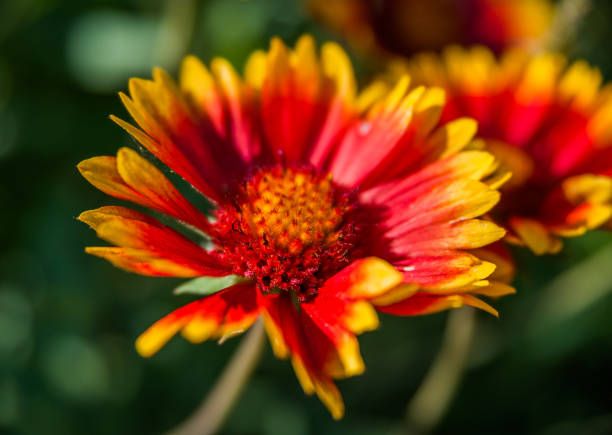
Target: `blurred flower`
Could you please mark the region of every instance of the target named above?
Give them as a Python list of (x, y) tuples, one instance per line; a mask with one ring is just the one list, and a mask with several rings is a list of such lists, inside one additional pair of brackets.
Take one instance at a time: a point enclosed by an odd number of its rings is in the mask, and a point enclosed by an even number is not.
[(493, 219), (508, 229), (507, 241), (528, 247), (537, 254), (558, 252), (562, 246), (560, 238), (579, 235), (608, 221), (612, 212), (612, 90), (609, 86), (601, 87), (602, 78), (600, 72), (581, 60), (568, 65), (565, 58), (557, 53), (531, 56), (519, 51), (507, 51), (499, 60), (487, 49), (480, 47), (468, 49), (450, 47), (440, 56), (433, 54), (421, 54), (408, 62), (400, 61), (391, 67), (391, 78), (410, 71), (417, 83), (442, 87), (446, 90), (448, 100), (441, 117), (446, 122), (464, 116), (471, 116), (479, 122), (479, 135), (486, 140), (488, 148), (502, 163), (501, 167), (512, 172), (513, 176), (503, 187), (502, 201), (492, 212)]
[(550, 0), (391, 0), (384, 1), (367, 0), (309, 0), (309, 7), (313, 15), (333, 29), (339, 32), (353, 44), (365, 51), (382, 51), (403, 55), (407, 55), (424, 49), (437, 50), (451, 43), (466, 44), (484, 44), (496, 51), (500, 51), (506, 47), (519, 45), (526, 46), (532, 44), (546, 32), (551, 24), (554, 13), (554, 8)]
[(206, 234), (214, 246), (209, 251), (147, 215), (121, 207), (105, 207), (83, 213), (79, 218), (97, 231), (98, 236), (119, 247), (89, 247), (86, 251), (125, 269), (146, 275), (189, 277), (238, 277), (233, 284), (222, 290), (179, 309), (151, 326), (137, 341), (137, 350), (146, 357), (156, 353), (177, 331), (193, 342), (226, 337), (243, 332), (261, 315), (277, 356), (290, 358), (305, 392), (316, 393), (337, 419), (343, 415), (343, 401), (332, 379), (360, 374), (365, 369), (355, 335), (378, 327), (377, 309), (399, 315), (425, 314), (468, 304), (497, 315), (495, 310), (474, 295), (499, 296), (514, 292), (510, 287), (486, 280), (496, 266), (467, 252), (502, 238), (505, 232), (490, 221), (474, 219), (488, 211), (498, 200), (495, 158), (483, 150), (464, 151), (476, 130), (475, 121), (463, 118), (438, 126), (445, 97), (440, 89), (420, 87), (410, 90), (408, 77), (403, 77), (389, 93), (375, 85), (356, 95), (355, 79), (349, 59), (339, 46), (328, 42), (317, 55), (312, 37), (304, 36), (292, 51), (275, 38), (268, 52), (256, 51), (247, 62), (243, 80), (225, 59), (213, 59), (210, 71), (195, 57), (185, 58), (177, 85), (163, 70), (153, 70), (153, 81), (133, 78), (129, 84), (130, 96), (120, 94), (124, 104), (142, 130), (113, 116), (114, 120), (171, 169), (180, 175), (216, 205), (215, 220), (209, 220), (180, 194), (158, 169), (134, 151), (123, 147), (116, 156), (95, 157), (78, 165), (85, 178), (104, 192), (169, 215)]

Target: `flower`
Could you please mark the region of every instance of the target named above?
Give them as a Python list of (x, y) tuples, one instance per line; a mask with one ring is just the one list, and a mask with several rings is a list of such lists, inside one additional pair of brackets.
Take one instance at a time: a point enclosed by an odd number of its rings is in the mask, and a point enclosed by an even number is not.
[(110, 206), (88, 211), (79, 217), (115, 247), (90, 247), (85, 250), (127, 270), (145, 275), (185, 277), (237, 277), (233, 285), (186, 305), (158, 321), (138, 338), (136, 348), (144, 356), (151, 356), (178, 332), (195, 343), (211, 338), (224, 339), (247, 329), (257, 318), (262, 316), (274, 351), (278, 357), (289, 357), (305, 393), (316, 393), (336, 419), (343, 415), (343, 401), (333, 380), (359, 374), (365, 370), (356, 335), (378, 327), (377, 310), (400, 315), (423, 314), (470, 304), (496, 315), (496, 311), (475, 295), (498, 296), (514, 292), (506, 285), (486, 280), (496, 266), (467, 251), (503, 238), (504, 231), (491, 222), (477, 219), (499, 201), (495, 178), (488, 177), (497, 169), (494, 157), (482, 150), (464, 151), (477, 129), (474, 120), (462, 119), (438, 125), (445, 95), (437, 88), (409, 88), (409, 77), (403, 77), (389, 93), (374, 85), (357, 95), (350, 60), (337, 44), (326, 43), (318, 56), (313, 39), (304, 35), (291, 51), (278, 39), (273, 39), (269, 51), (256, 51), (246, 63), (244, 79), (223, 59), (213, 59), (210, 70), (192, 55), (184, 59), (178, 84), (159, 68), (153, 71), (153, 80), (130, 79), (129, 95), (119, 95), (140, 129), (115, 117), (111, 118), (168, 167), (180, 175), (215, 205), (213, 220), (191, 205), (155, 166), (132, 149), (121, 148), (115, 156), (95, 157), (78, 164), (84, 177), (103, 192), (167, 215), (206, 235), (210, 248), (205, 248), (148, 215), (122, 207)]
[(452, 43), (463, 44), (483, 44), (498, 52), (509, 46), (531, 46), (549, 30), (555, 10), (551, 0), (388, 0), (384, 1), (366, 0), (309, 0), (309, 8), (314, 16), (345, 37), (354, 45), (362, 50), (375, 53), (392, 53), (398, 55), (408, 55), (421, 50), (438, 50)]
[(502, 200), (490, 215), (509, 231), (506, 240), (514, 244), (525, 245), (537, 254), (558, 252), (562, 246), (561, 237), (577, 236), (608, 221), (612, 213), (612, 89), (608, 86), (601, 88), (602, 78), (600, 72), (583, 61), (577, 61), (568, 65), (564, 57), (559, 54), (549, 53), (531, 56), (517, 50), (508, 51), (498, 59), (485, 47), (468, 48), (451, 47), (440, 56), (433, 54), (421, 54), (407, 63), (402, 61), (392, 67), (392, 77), (410, 71), (418, 83), (440, 86), (446, 90), (448, 100), (441, 118), (446, 121), (465, 116), (473, 117), (479, 124), (479, 135), (486, 140), (489, 149), (514, 176), (503, 187)]

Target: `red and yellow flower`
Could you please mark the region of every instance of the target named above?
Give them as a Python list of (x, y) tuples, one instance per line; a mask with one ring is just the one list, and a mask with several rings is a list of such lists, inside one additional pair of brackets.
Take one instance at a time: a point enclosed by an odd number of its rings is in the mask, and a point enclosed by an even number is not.
[(373, 53), (392, 53), (398, 55), (407, 55), (423, 50), (437, 50), (453, 43), (465, 45), (480, 44), (487, 46), (498, 52), (509, 46), (527, 47), (536, 44), (545, 34), (551, 25), (555, 12), (553, 4), (550, 0), (389, 0), (382, 1), (368, 0), (309, 0), (309, 7), (313, 15), (331, 28), (337, 31), (358, 48)]
[(612, 209), (612, 88), (603, 86), (600, 72), (583, 61), (568, 64), (563, 56), (549, 53), (531, 56), (517, 50), (507, 52), (498, 59), (487, 49), (480, 47), (467, 49), (452, 46), (440, 56), (433, 54), (421, 54), (408, 62), (400, 61), (392, 67), (392, 77), (410, 72), (418, 83), (443, 87), (447, 93), (447, 103), (441, 116), (445, 122), (468, 115), (479, 122), (479, 134), (487, 143), (488, 149), (502, 162), (501, 166), (514, 174), (502, 189), (502, 200), (490, 215), (508, 230), (507, 241), (528, 247), (537, 254), (558, 252), (562, 246), (560, 237), (577, 236), (610, 220)]
[(478, 295), (498, 297), (514, 290), (488, 279), (496, 267), (469, 251), (503, 238), (504, 231), (490, 221), (478, 219), (499, 201), (496, 160), (483, 150), (466, 150), (476, 130), (475, 121), (465, 118), (439, 124), (445, 96), (439, 88), (409, 87), (409, 78), (404, 76), (390, 92), (373, 85), (357, 95), (351, 63), (340, 47), (328, 42), (317, 55), (313, 39), (305, 35), (292, 50), (275, 38), (268, 52), (256, 51), (246, 63), (244, 79), (223, 59), (212, 60), (210, 70), (194, 57), (185, 58), (177, 84), (161, 69), (154, 70), (153, 80), (131, 79), (128, 94), (120, 96), (138, 127), (113, 117), (137, 141), (209, 199), (216, 206), (212, 220), (190, 204), (154, 165), (131, 149), (121, 148), (116, 156), (95, 157), (78, 164), (83, 177), (105, 193), (163, 213), (207, 235), (208, 249), (146, 214), (115, 206), (84, 212), (79, 218), (95, 229), (98, 235), (116, 247), (87, 247), (87, 251), (125, 269), (145, 275), (185, 277), (241, 276), (234, 285), (191, 303), (158, 321), (137, 340), (136, 347), (143, 356), (153, 356), (176, 332), (195, 343), (211, 338), (223, 339), (243, 331), (262, 316), (275, 354), (290, 359), (306, 393), (316, 393), (337, 419), (343, 415), (343, 401), (333, 380), (358, 374), (365, 370), (356, 335), (379, 326), (376, 310), (401, 315), (424, 314), (469, 304), (496, 314)]

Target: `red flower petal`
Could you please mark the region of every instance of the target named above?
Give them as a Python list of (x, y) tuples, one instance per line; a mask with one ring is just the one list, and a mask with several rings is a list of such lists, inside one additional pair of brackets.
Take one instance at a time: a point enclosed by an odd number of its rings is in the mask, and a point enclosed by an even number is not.
[(481, 300), (468, 294), (436, 295), (424, 292), (419, 292), (400, 302), (395, 304), (377, 307), (378, 310), (386, 313), (401, 316), (410, 316), (430, 314), (446, 310), (452, 308), (458, 308), (464, 305), (467, 305), (482, 309), (497, 317), (498, 317), (497, 311)]
[(455, 180), (464, 179), (480, 180), (494, 171), (496, 162), (494, 156), (485, 151), (469, 150), (435, 162), (412, 174), (371, 188), (361, 193), (359, 198), (366, 203), (381, 205), (413, 201), (418, 197), (438, 186)]
[(131, 78), (129, 87), (131, 98), (121, 93), (121, 98), (129, 112), (146, 134), (116, 118), (112, 118), (117, 122), (167, 165), (182, 176), (204, 194), (214, 200), (219, 200), (236, 171), (244, 170), (243, 162), (233, 147), (228, 145), (216, 133), (213, 125), (206, 119), (199, 119), (189, 107), (177, 86), (167, 74), (159, 69), (154, 69), (154, 81)]
[(316, 393), (319, 398), (329, 410), (334, 419), (340, 419), (344, 413), (344, 404), (340, 394), (332, 379), (332, 375), (338, 371), (338, 358), (335, 346), (313, 321), (309, 316), (302, 311), (298, 315), (288, 294), (283, 293), (278, 295), (270, 295), (265, 297), (266, 310), (265, 315), (265, 325), (273, 348), (277, 356), (283, 358), (290, 356), (297, 377), (306, 394)]
[(302, 309), (335, 346), (341, 366), (341, 376), (345, 377), (361, 374), (365, 368), (363, 361), (359, 352), (359, 346), (355, 335), (378, 328), (378, 318), (374, 309), (368, 301), (385, 293), (401, 283), (403, 277), (393, 266), (382, 260), (372, 257), (356, 261), (326, 281), (313, 300), (299, 305)]
[(121, 250), (110, 248), (89, 248), (88, 252), (108, 259), (120, 267), (126, 265), (127, 270), (147, 272), (143, 267), (128, 266), (135, 262), (150, 262), (152, 266), (151, 271), (157, 270), (153, 265), (157, 260), (164, 260), (168, 264), (173, 264), (177, 266), (175, 276), (189, 277), (202, 275), (211, 276), (223, 276), (231, 273), (230, 269), (220, 263), (205, 250), (170, 228), (164, 226), (155, 220), (143, 214), (121, 207), (104, 207), (84, 212), (79, 216), (79, 220), (85, 222), (96, 231), (99, 237), (125, 249)]
[[(395, 256), (411, 256), (411, 254), (439, 250), (473, 249), (482, 247), (500, 239), (504, 236), (505, 230), (490, 221), (470, 219), (451, 223), (444, 223), (425, 226), (403, 234), (395, 236), (388, 244), (389, 254)], [(378, 249), (386, 249), (384, 245)]]
[(243, 332), (250, 327), (260, 314), (260, 307), (257, 301), (257, 291), (252, 283), (248, 282), (235, 285), (212, 295), (205, 297), (176, 310), (155, 323), (136, 340), (136, 348), (143, 357), (150, 357), (160, 349), (177, 333), (181, 330), (183, 336), (194, 343), (198, 343), (210, 339), (225, 339)]
[(403, 282), (417, 283), (422, 287), (429, 290), (442, 292), (451, 291), (458, 288), (489, 277), (495, 269), (495, 264), (484, 261), (467, 252), (435, 250), (411, 255), (409, 259), (400, 261), (394, 264), (403, 274)]
[(319, 130), (324, 108), (327, 102), (318, 100), (325, 98), (322, 78), (319, 62), (315, 53), (314, 40), (309, 36), (300, 38), (295, 47), (295, 54), (291, 54), (285, 45), (278, 39), (273, 39), (267, 56), (266, 75), (261, 88), (261, 116), (267, 139), (275, 155), (282, 156), (289, 163), (299, 162), (314, 133)]
[(96, 187), (108, 194), (117, 198), (134, 202), (162, 212), (194, 226), (205, 232), (209, 230), (209, 223), (207, 218), (187, 201), (159, 170), (136, 152), (128, 148), (121, 148), (117, 154), (117, 158), (109, 156), (96, 157), (83, 161), (78, 165), (78, 169), (85, 178)]

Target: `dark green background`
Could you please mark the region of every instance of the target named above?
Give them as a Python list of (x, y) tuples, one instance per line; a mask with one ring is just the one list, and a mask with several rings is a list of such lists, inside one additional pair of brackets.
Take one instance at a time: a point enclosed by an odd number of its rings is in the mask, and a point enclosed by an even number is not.
[[(160, 51), (160, 23), (176, 8), (160, 1), (132, 0), (1, 0), (0, 11), (0, 434), (152, 434), (166, 431), (184, 419), (204, 397), (240, 339), (219, 346), (212, 342), (194, 347), (178, 337), (150, 361), (140, 358), (133, 349), (133, 339), (157, 318), (193, 298), (170, 294), (180, 280), (148, 278), (129, 274), (82, 252), (85, 245), (98, 244), (94, 232), (74, 219), (83, 210), (117, 202), (97, 191), (81, 178), (75, 167), (80, 160), (97, 155), (114, 154), (118, 147), (135, 144), (107, 118), (110, 113), (126, 116), (115, 92), (125, 89), (129, 76), (149, 76), (151, 67), (158, 63), (175, 73), (177, 53)], [(524, 252), (519, 257), (519, 294), (497, 302), (500, 321), (479, 312), (476, 339), (467, 374), (450, 409), (436, 432), (442, 434), (612, 434), (612, 235), (596, 232), (570, 242), (561, 256), (538, 258)], [(442, 337), (446, 313), (422, 318), (383, 318), (381, 330), (362, 336), (362, 351), (368, 367), (366, 375), (340, 382), (348, 410), (344, 419), (334, 423), (318, 400), (303, 394), (288, 363), (274, 359), (269, 349), (223, 431), (229, 434), (398, 434), (405, 408), (436, 353)], [(251, 50), (265, 47), (270, 37), (277, 34), (292, 43), (302, 32), (313, 32), (319, 41), (334, 37), (310, 21), (298, 2), (281, 0), (217, 0), (195, 3), (195, 27), (188, 50), (207, 60), (221, 54), (240, 67)], [(598, 0), (569, 47), (571, 57), (581, 56), (598, 65), (608, 78), (612, 78), (611, 36), (612, 5), (607, 0)], [(377, 68), (363, 59), (356, 59), (360, 76)]]

